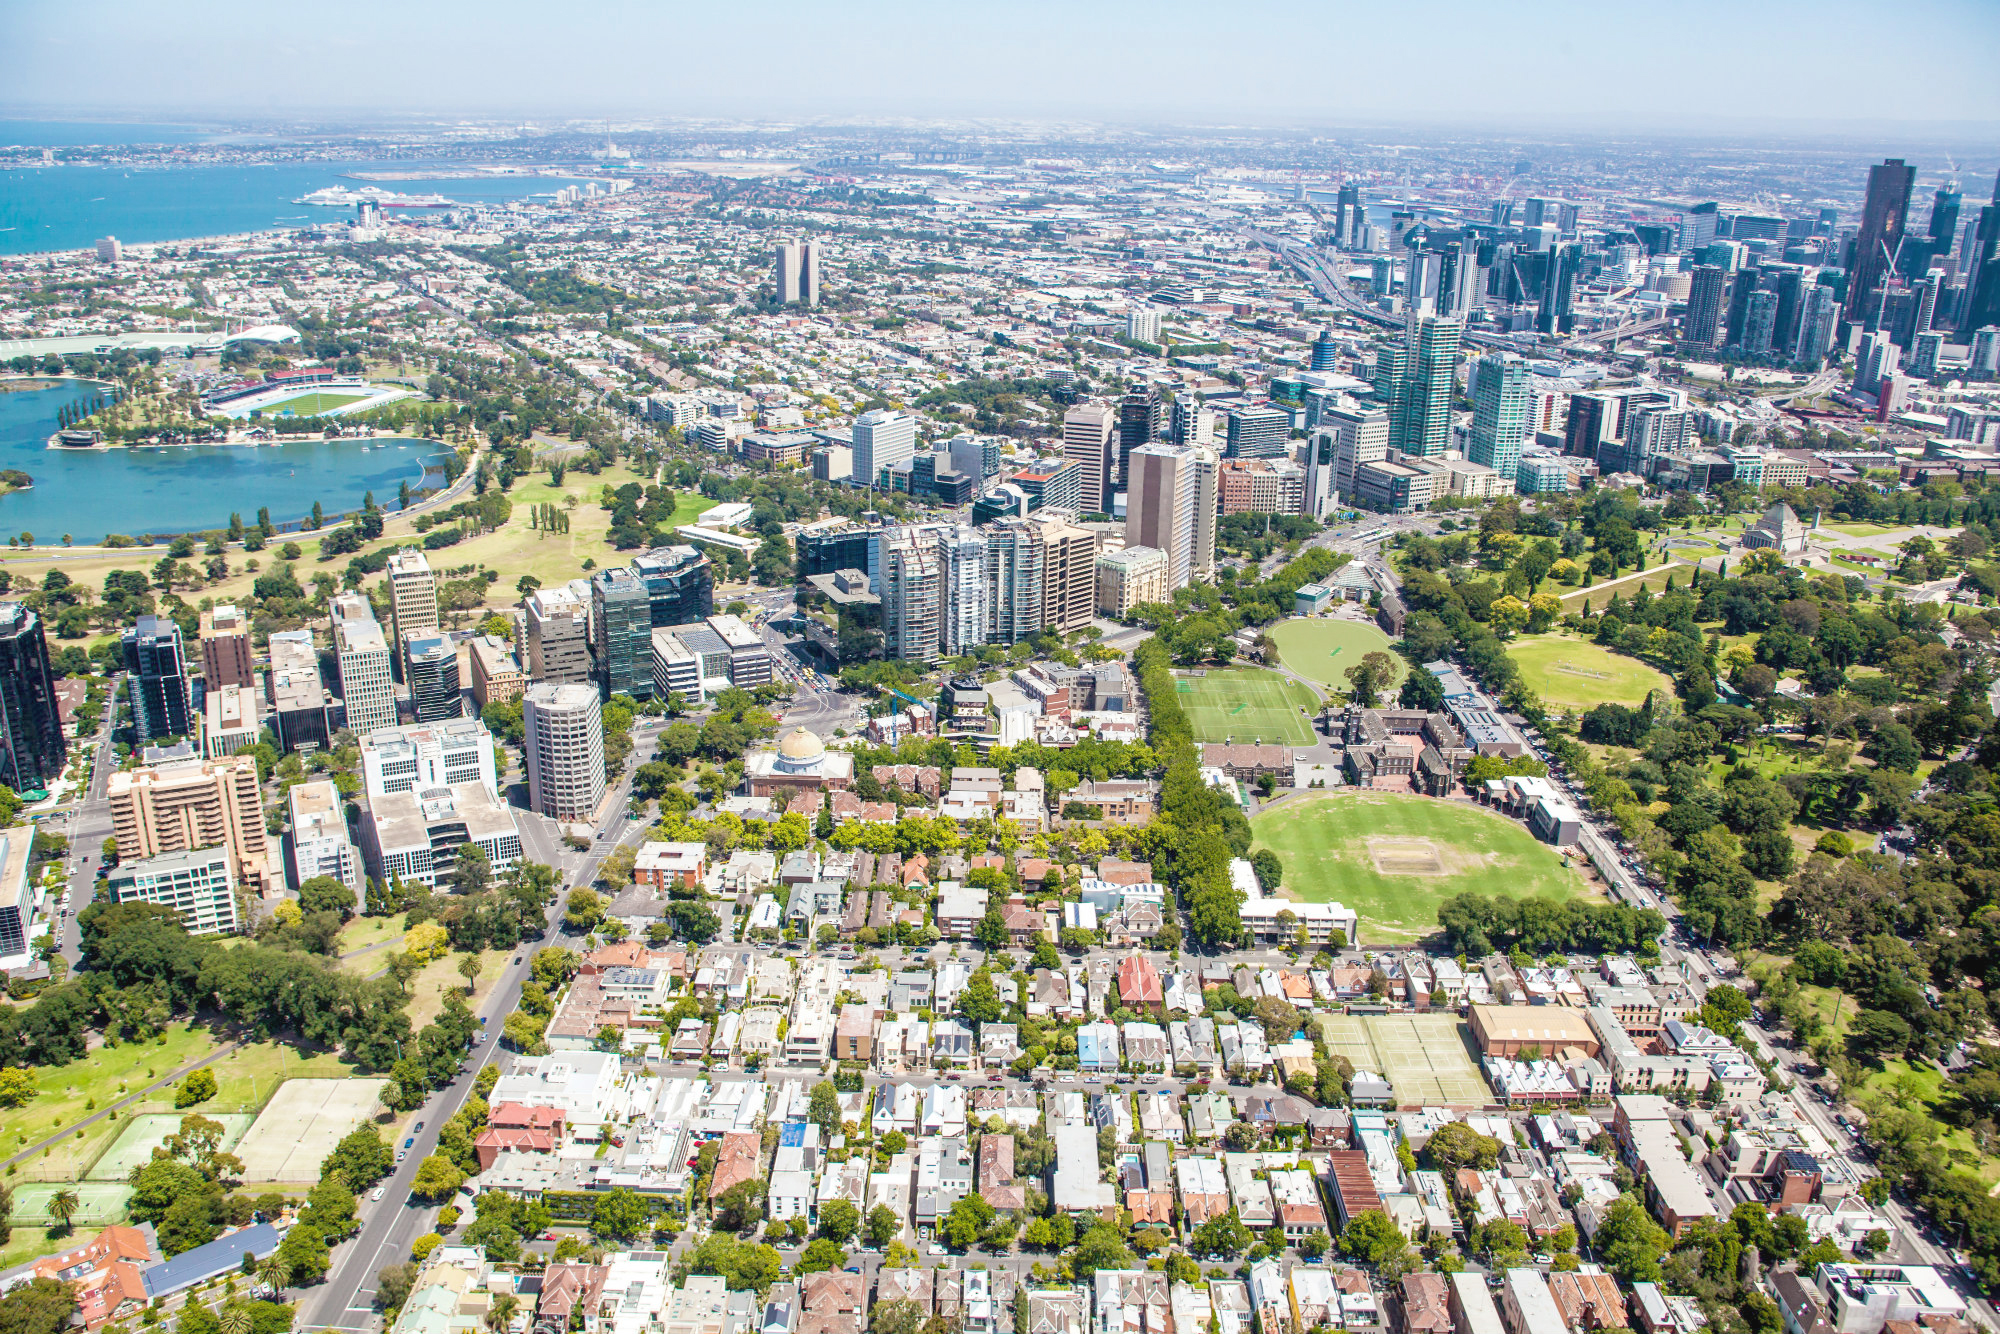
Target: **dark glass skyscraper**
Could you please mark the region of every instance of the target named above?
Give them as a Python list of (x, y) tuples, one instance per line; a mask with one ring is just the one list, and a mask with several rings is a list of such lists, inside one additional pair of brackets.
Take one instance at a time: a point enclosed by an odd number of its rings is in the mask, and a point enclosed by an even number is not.
[(604, 699), (619, 693), (638, 698), (652, 694), (650, 638), (652, 628), (647, 587), (631, 568), (602, 569), (592, 576), (591, 640), (596, 676)]
[[(631, 569), (646, 589), (650, 627), (694, 624), (714, 614), (712, 565), (708, 557), (692, 545), (657, 548), (633, 559)], [(836, 568), (861, 568), (875, 575), (876, 569), (866, 563)]]
[(1902, 242), (1916, 170), (1900, 159), (1890, 159), (1870, 169), (1868, 189), (1852, 262), (1845, 315), (1851, 321), (1859, 319), (1867, 304), (1892, 270), (1892, 260)]
[(18, 792), (45, 790), (48, 782), (59, 775), (65, 762), (66, 750), (42, 625), (36, 613), (20, 603), (0, 603), (0, 781)]
[(1968, 342), (1979, 329), (1992, 325), (2000, 325), (2000, 175), (1996, 175), (1993, 203), (1981, 209), (1971, 252), (1965, 258), (1964, 269), (1968, 275), (1966, 295), (1958, 324), (1960, 335)]
[(192, 732), (192, 710), (183, 639), (179, 626), (170, 619), (144, 615), (121, 638), (135, 738), (142, 742), (165, 737), (186, 737)]
[(1688, 304), (1683, 327), (1683, 341), (1704, 348), (1716, 348), (1723, 331), (1724, 300), (1728, 285), (1728, 273), (1718, 265), (1697, 265), (1691, 276)]
[(1118, 476), (1122, 486), (1129, 475), (1129, 460), (1132, 450), (1161, 438), (1168, 418), (1170, 405), (1157, 389), (1130, 392), (1120, 400), (1116, 427), (1119, 453)]

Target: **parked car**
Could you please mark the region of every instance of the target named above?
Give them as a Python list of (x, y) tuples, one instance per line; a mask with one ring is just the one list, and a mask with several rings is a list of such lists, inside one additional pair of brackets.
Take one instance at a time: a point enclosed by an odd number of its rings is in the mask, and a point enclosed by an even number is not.
[(385, 1187), (378, 1185), (371, 1192), (369, 1197), (371, 1201), (375, 1201), (379, 1202), (384, 1196), (385, 1192)]

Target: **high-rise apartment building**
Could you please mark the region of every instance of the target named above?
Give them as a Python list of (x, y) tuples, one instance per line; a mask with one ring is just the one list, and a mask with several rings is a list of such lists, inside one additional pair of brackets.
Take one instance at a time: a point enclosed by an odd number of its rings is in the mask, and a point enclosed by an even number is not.
[(816, 307), (820, 300), (820, 248), (818, 242), (785, 240), (775, 245), (774, 274), (777, 301), (782, 304)]
[(1173, 443), (1183, 445), (1213, 446), (1214, 441), (1215, 411), (1203, 405), (1193, 394), (1185, 394), (1175, 400), (1173, 407), (1173, 421), (1170, 436)]
[(199, 637), (202, 654), (202, 674), (206, 688), (213, 689), (231, 685), (249, 688), (253, 683), (253, 659), (250, 624), (246, 615), (233, 604), (219, 604), (199, 614)]
[(331, 779), (320, 779), (294, 784), (286, 793), (290, 830), (287, 841), (290, 886), (295, 892), (307, 880), (323, 876), (337, 880), (355, 895), (357, 908), (362, 905), (363, 873), (359, 850), (350, 839), (341, 796)]
[(1889, 159), (1870, 169), (1867, 194), (1850, 264), (1845, 316), (1849, 321), (1861, 321), (1871, 304), (1879, 299), (1878, 290), (1893, 271), (1893, 259), (1903, 239), (1916, 169), (1900, 159)]
[(107, 872), (106, 887), (109, 898), (116, 903), (146, 902), (172, 908), (180, 915), (182, 925), (190, 935), (229, 934), (239, 930), (240, 918), (235, 895), (235, 882), (229, 849), (215, 847), (197, 850), (177, 851), (143, 858), (125, 859)]
[(883, 485), (883, 470), (911, 460), (915, 454), (916, 422), (909, 414), (889, 409), (872, 409), (857, 418), (852, 427), (853, 475), (859, 485), (872, 488)]
[(882, 561), (881, 614), (885, 657), (891, 660), (935, 662), (941, 657), (940, 624), (942, 613), (943, 582), (934, 528), (916, 527), (896, 530), (884, 540)]
[(1304, 492), (1305, 470), (1299, 463), (1286, 459), (1223, 459), (1218, 479), (1219, 512), (1224, 515), (1247, 512), (1290, 515), (1301, 512)]
[(1133, 607), (1145, 603), (1164, 603), (1171, 597), (1168, 554), (1153, 547), (1129, 545), (1117, 551), (1101, 553), (1096, 557), (1096, 610), (1101, 615), (1117, 618), (1128, 616)]
[(433, 632), (410, 632), (401, 643), (413, 717), (419, 724), (461, 717), (463, 713), (462, 685), (456, 646), (447, 636)]
[(1456, 317), (1416, 316), (1408, 322), (1403, 340), (1378, 352), (1375, 388), (1389, 415), (1389, 448), (1400, 453), (1425, 457), (1441, 456), (1450, 446), (1452, 397), (1463, 325)]
[(1226, 418), (1227, 455), (1231, 458), (1282, 458), (1287, 455), (1292, 419), (1287, 411), (1268, 405), (1257, 405), (1228, 410)]
[(230, 850), (236, 880), (261, 894), (275, 888), (255, 758), (245, 753), (214, 760), (190, 759), (111, 773), (106, 790), (121, 861), (220, 847)]
[(1573, 308), (1575, 288), (1583, 262), (1584, 246), (1575, 242), (1552, 247), (1543, 275), (1543, 283), (1537, 310), (1536, 330), (1545, 334), (1570, 333), (1574, 328)]
[(1085, 513), (1111, 513), (1118, 474), (1116, 415), (1111, 407), (1103, 403), (1087, 402), (1074, 405), (1065, 412), (1063, 422), (1064, 453), (1066, 459), (1077, 464), (1080, 471), (1080, 504)]
[(597, 683), (604, 698), (620, 693), (639, 699), (650, 695), (650, 637), (652, 626), (649, 595), (643, 582), (629, 567), (598, 570), (591, 578), (591, 639)]
[(591, 588), (587, 580), (574, 580), (562, 585), (537, 590), (527, 598), (524, 609), (524, 638), (527, 648), (527, 673), (530, 679), (560, 683), (592, 680), (591, 639)]
[[(329, 723), (331, 699), (322, 679), (318, 652), (311, 630), (273, 632), (269, 638), (270, 667), (265, 676), (265, 694), (271, 707), (269, 725), (284, 753), (310, 753), (326, 746), (334, 729)], [(249, 690), (235, 687), (248, 700)], [(254, 708), (248, 721), (254, 725)]]
[(1720, 346), (1724, 331), (1724, 305), (1729, 283), (1729, 274), (1721, 266), (1702, 264), (1695, 267), (1691, 275), (1687, 307), (1683, 323), (1683, 342), (1698, 348), (1715, 348)]
[(0, 780), (18, 793), (46, 791), (48, 783), (60, 775), (66, 761), (66, 747), (45, 638), (39, 615), (20, 602), (0, 602)]
[(523, 694), (523, 718), (530, 805), (538, 814), (561, 821), (589, 821), (604, 796), (606, 781), (601, 706), (596, 690), (582, 683), (535, 682)]
[(525, 687), (525, 679), (513, 647), (505, 640), (491, 634), (474, 637), (466, 645), (475, 709), (482, 710), (490, 704), (509, 702), (520, 697)]
[(947, 527), (938, 532), (937, 544), (940, 585), (939, 650), (944, 657), (974, 654), (988, 642), (986, 551), (986, 535), (969, 526)]
[(1065, 634), (1089, 625), (1095, 600), (1095, 536), (1056, 515), (1036, 514), (1023, 518), (1002, 518), (983, 530), (987, 543), (989, 642), (1010, 645), (1047, 629)]
[(1981, 208), (1977, 221), (1970, 227), (1970, 240), (1959, 269), (1967, 275), (1966, 290), (1957, 327), (1961, 341), (1968, 341), (1980, 329), (2000, 323), (2000, 174), (1996, 174), (1993, 202)]
[(413, 635), (438, 629), (440, 624), (436, 578), (423, 552), (405, 547), (390, 556), (387, 569), (391, 609), (391, 628), (395, 642), (401, 646)]
[(166, 737), (183, 737), (192, 734), (194, 723), (183, 639), (179, 626), (171, 619), (148, 615), (140, 617), (134, 627), (125, 631), (121, 641), (136, 740), (144, 742)]
[(357, 593), (337, 595), (332, 604), (333, 641), (346, 727), (360, 736), (397, 723), (390, 647), (367, 599)]
[(1796, 338), (1791, 351), (1792, 359), (1816, 368), (1824, 364), (1837, 334), (1840, 306), (1839, 298), (1832, 287), (1817, 284), (1805, 291), (1801, 304), (1801, 313)]
[(1127, 315), (1127, 337), (1134, 341), (1157, 345), (1161, 343), (1162, 313), (1159, 307), (1149, 304), (1134, 307)]
[(1531, 429), (1529, 387), (1532, 373), (1526, 361), (1514, 353), (1483, 356), (1478, 363), (1473, 397), (1474, 409), (1467, 457), (1470, 461), (1492, 469), (1504, 482), (1514, 482), (1525, 439)]

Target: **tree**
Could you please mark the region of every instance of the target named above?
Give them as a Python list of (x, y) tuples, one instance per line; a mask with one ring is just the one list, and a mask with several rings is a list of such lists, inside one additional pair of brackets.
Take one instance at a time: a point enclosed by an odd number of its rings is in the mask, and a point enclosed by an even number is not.
[(1125, 1245), (1122, 1233), (1118, 1228), (1100, 1221), (1092, 1225), (1079, 1240), (1071, 1258), (1074, 1273), (1079, 1280), (1087, 1282), (1098, 1269), (1129, 1269), (1134, 1263), (1133, 1252)]
[(288, 1268), (291, 1282), (298, 1284), (316, 1283), (325, 1277), (330, 1259), (328, 1246), (318, 1230), (309, 1224), (297, 1223), (288, 1230), (276, 1253)]
[(1398, 666), (1396, 659), (1386, 652), (1375, 650), (1365, 654), (1360, 662), (1343, 673), (1349, 683), (1352, 702), (1361, 708), (1375, 708), (1381, 691), (1394, 680)]
[(293, 1272), (292, 1265), (280, 1250), (272, 1252), (255, 1264), (256, 1277), (274, 1294), (280, 1293), (291, 1281)]
[(976, 1194), (969, 1194), (955, 1202), (938, 1232), (947, 1245), (962, 1251), (971, 1248), (977, 1241), (982, 1231), (995, 1218), (995, 1210), (985, 1199)]
[(457, 1191), (464, 1181), (464, 1174), (451, 1159), (434, 1152), (425, 1158), (419, 1166), (412, 1183), (412, 1192), (425, 1199), (440, 1201), (447, 1198)]
[(66, 1187), (52, 1194), (45, 1205), (47, 1214), (56, 1220), (57, 1228), (62, 1232), (66, 1233), (72, 1230), (71, 1220), (80, 1207), (80, 1198), (78, 1192), (72, 1188)]
[(0, 1297), (0, 1334), (62, 1334), (77, 1310), (75, 1295), (69, 1284), (54, 1279), (37, 1277), (13, 1288)]
[(1913, 1031), (1909, 1023), (1897, 1014), (1884, 1010), (1862, 1009), (1850, 1023), (1846, 1041), (1849, 1048), (1862, 1060), (1876, 1060), (1908, 1050), (1913, 1038)]
[(384, 1268), (378, 1272), (373, 1305), (386, 1312), (400, 1310), (413, 1288), (418, 1271), (418, 1266), (407, 1261)]
[(411, 928), (405, 935), (405, 954), (419, 964), (426, 964), (440, 958), (449, 951), (449, 935), (445, 927), (435, 922), (422, 922)]
[(1643, 1205), (1631, 1195), (1625, 1195), (1612, 1202), (1607, 1208), (1593, 1242), (1593, 1249), (1621, 1283), (1658, 1282), (1660, 1277), (1660, 1259), (1671, 1247), (1672, 1239), (1649, 1215)]
[(717, 1227), (736, 1232), (750, 1232), (764, 1216), (765, 1182), (759, 1177), (733, 1183), (715, 1200), (714, 1215)]
[(901, 1218), (890, 1207), (878, 1204), (869, 1211), (866, 1220), (866, 1234), (870, 1246), (876, 1249), (884, 1249), (901, 1234)]
[(344, 1137), (322, 1163), (321, 1178), (339, 1174), (356, 1190), (366, 1189), (389, 1174), (393, 1166), (393, 1154), (374, 1125), (364, 1124)]
[(352, 916), (357, 906), (354, 892), (339, 880), (328, 876), (317, 876), (306, 879), (299, 887), (299, 906), (305, 914), (326, 911), (338, 912), (344, 918)]
[(845, 1199), (833, 1199), (819, 1209), (819, 1231), (822, 1237), (838, 1245), (843, 1245), (854, 1237), (861, 1223), (859, 1210), (853, 1203)]
[(1463, 1122), (1449, 1122), (1434, 1132), (1425, 1149), (1435, 1165), (1442, 1171), (1453, 1172), (1461, 1168), (1471, 1167), (1480, 1170), (1490, 1170), (1497, 1166), (1502, 1146), (1496, 1138), (1479, 1134)]
[(177, 1087), (175, 1098), (175, 1108), (184, 1108), (200, 1104), (216, 1096), (218, 1089), (216, 1078), (206, 1067), (190, 1072)]
[(603, 919), (606, 901), (602, 896), (587, 888), (578, 888), (571, 892), (566, 902), (564, 914), (565, 928), (574, 933), (586, 934), (595, 929)]
[(466, 952), (460, 958), (455, 970), (466, 980), (466, 989), (468, 996), (474, 992), (481, 969), (481, 960), (477, 952)]
[(870, 1334), (920, 1334), (928, 1317), (924, 1308), (915, 1301), (907, 1298), (892, 1298), (886, 1301), (877, 1302), (871, 1311), (869, 1325)]
[(223, 1334), (253, 1334), (255, 1322), (248, 1308), (240, 1303), (230, 1303), (219, 1315), (217, 1325)]
[(1342, 1252), (1349, 1258), (1377, 1265), (1407, 1247), (1407, 1241), (1394, 1222), (1387, 1215), (1377, 1211), (1370, 1211), (1356, 1215), (1342, 1232), (1340, 1242)]
[(359, 1225), (356, 1197), (343, 1176), (336, 1174), (321, 1179), (309, 1194), (307, 1209), (302, 1219), (324, 1238), (339, 1240), (357, 1230)]
[(1241, 1221), (1236, 1210), (1231, 1210), (1198, 1226), (1190, 1237), (1189, 1250), (1196, 1256), (1221, 1259), (1232, 1259), (1242, 1254), (1253, 1243), (1254, 1238), (1250, 1231)]
[[(830, 1081), (823, 1080), (814, 1086), (809, 1099), (808, 1118), (820, 1128), (823, 1137), (829, 1138), (838, 1131), (841, 1121), (841, 1113), (838, 1091)], [(853, 1206), (844, 1201), (833, 1201), (845, 1205), (852, 1212)], [(852, 1224), (848, 1234), (852, 1236)], [(843, 1236), (835, 1240), (846, 1240)]]
[(644, 1200), (634, 1192), (625, 1188), (617, 1188), (600, 1197), (593, 1211), (590, 1224), (593, 1234), (614, 1241), (629, 1241), (637, 1237), (649, 1222), (650, 1212)]
[(848, 1253), (836, 1242), (823, 1237), (809, 1242), (800, 1255), (794, 1266), (794, 1272), (801, 1274), (833, 1271), (844, 1267)]
[(40, 1094), (34, 1078), (28, 1070), (18, 1067), (0, 1068), (0, 1106), (11, 1108), (20, 1107)]

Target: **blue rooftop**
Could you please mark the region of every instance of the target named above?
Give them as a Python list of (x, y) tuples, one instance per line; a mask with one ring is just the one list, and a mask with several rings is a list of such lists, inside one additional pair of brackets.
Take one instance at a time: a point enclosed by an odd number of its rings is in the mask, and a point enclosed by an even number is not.
[(238, 1269), (245, 1253), (260, 1257), (277, 1249), (281, 1235), (273, 1225), (266, 1223), (242, 1229), (149, 1268), (141, 1275), (148, 1298), (170, 1294)]

